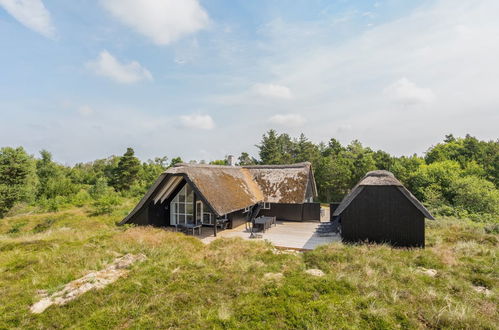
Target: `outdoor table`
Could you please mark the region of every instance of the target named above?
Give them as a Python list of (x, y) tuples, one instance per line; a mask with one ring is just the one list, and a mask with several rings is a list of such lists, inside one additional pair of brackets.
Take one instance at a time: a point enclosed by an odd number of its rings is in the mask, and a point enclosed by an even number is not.
[(199, 224), (190, 223), (186, 224), (176, 225), (176, 230), (178, 231), (179, 227), (181, 229), (185, 229), (188, 235), (189, 231), (192, 231), (192, 235), (194, 235), (197, 228), (198, 232), (198, 234), (201, 235), (202, 228), (202, 224)]
[(259, 217), (254, 220), (256, 225), (262, 225), (263, 227), (263, 232), (264, 232), (271, 227), (271, 225), (273, 222), (273, 218), (271, 217)]
[(227, 225), (229, 221), (228, 219), (217, 219), (216, 221), (216, 225), (220, 227), (222, 229), (227, 229)]

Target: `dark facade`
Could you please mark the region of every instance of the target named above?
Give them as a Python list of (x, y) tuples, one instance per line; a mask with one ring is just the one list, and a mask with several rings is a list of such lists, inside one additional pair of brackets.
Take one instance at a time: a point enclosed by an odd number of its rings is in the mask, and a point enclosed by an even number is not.
[(267, 216), (275, 216), (277, 220), (296, 221), (320, 221), (320, 203), (287, 204), (285, 203), (270, 203), (270, 209), (261, 209), (258, 215)]
[(340, 216), (342, 228), (342, 236), (344, 241), (349, 242), (353, 242), (366, 241), (380, 243), (388, 243), (395, 246), (416, 247), (424, 247), (425, 243), (425, 223), (424, 216), (406, 196), (395, 186), (365, 186), (362, 190), (350, 203), (343, 211)]
[(270, 209), (262, 210), (259, 215), (275, 216), (279, 219), (301, 221), (320, 220), (320, 203), (311, 203), (317, 194), (311, 163), (301, 163), (287, 165), (231, 166), (179, 164), (162, 173), (133, 210), (122, 220), (120, 224), (132, 223), (140, 225), (165, 226), (194, 223), (212, 226), (216, 223), (215, 219), (229, 219), (229, 228), (233, 228), (245, 223), (248, 219), (245, 210), (261, 203), (267, 205), (271, 203)]

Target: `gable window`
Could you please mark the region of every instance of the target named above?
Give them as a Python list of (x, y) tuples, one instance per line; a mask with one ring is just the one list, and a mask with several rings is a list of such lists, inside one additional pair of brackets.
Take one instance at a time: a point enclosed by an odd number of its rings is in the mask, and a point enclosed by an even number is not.
[(171, 202), (170, 207), (171, 222), (174, 224), (185, 224), (194, 222), (194, 192), (188, 183), (184, 185), (184, 186)]

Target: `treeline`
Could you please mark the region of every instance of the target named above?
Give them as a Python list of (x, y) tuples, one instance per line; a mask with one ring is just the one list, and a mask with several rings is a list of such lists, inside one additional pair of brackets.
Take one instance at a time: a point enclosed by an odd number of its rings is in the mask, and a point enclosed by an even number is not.
[[(499, 220), (499, 141), (481, 141), (469, 135), (463, 138), (456, 138), (451, 134), (446, 136), (443, 142), (429, 148), (424, 157), (420, 157), (415, 154), (411, 156), (394, 157), (382, 150), (375, 151), (356, 140), (347, 145), (343, 145), (334, 138), (325, 143), (314, 144), (303, 135), (296, 139), (291, 138), (288, 134), (279, 134), (272, 129), (263, 136), (258, 146), (261, 164), (282, 164), (308, 161), (312, 162), (320, 199), (321, 202), (338, 201), (369, 171), (378, 169), (391, 171), (418, 198), (437, 214), (469, 217), (478, 220)], [(242, 155), (242, 161), (247, 160), (246, 155)], [(251, 158), (250, 163), (256, 162)]]
[[(470, 217), (476, 220), (499, 220), (499, 141), (481, 141), (469, 135), (463, 138), (456, 138), (451, 135), (446, 136), (443, 142), (429, 148), (424, 157), (410, 156), (395, 157), (382, 150), (375, 151), (356, 140), (345, 146), (335, 139), (316, 144), (307, 139), (303, 134), (296, 138), (269, 129), (257, 146), (259, 150), (259, 160), (244, 152), (238, 158), (238, 165), (263, 164), (286, 164), (309, 161), (313, 164), (320, 202), (339, 201), (369, 170), (382, 169), (391, 171), (421, 200), (436, 214)], [(108, 213), (125, 198), (138, 198), (142, 195), (162, 171), (182, 161), (178, 156), (170, 161), (165, 157), (142, 162), (134, 156), (134, 151), (130, 148), (121, 156), (114, 156), (72, 166), (64, 166), (53, 161), (50, 153), (42, 149), (39, 159), (27, 154), (23, 147), (15, 148), (5, 147), (0, 150), (0, 217), (30, 209), (55, 211), (65, 207), (91, 205), (94, 213)], [(227, 164), (227, 159), (210, 161), (211, 164)]]
[(16, 207), (24, 209), (35, 208), (47, 211), (56, 211), (62, 208), (73, 206), (93, 205), (93, 212), (97, 214), (110, 212), (114, 206), (119, 204), (123, 198), (140, 196), (166, 168), (183, 160), (174, 157), (169, 164), (166, 157), (158, 158), (142, 163), (134, 154), (134, 150), (129, 147), (122, 157), (115, 156), (86, 163), (80, 163), (73, 166), (64, 166), (53, 161), (50, 152), (42, 149), (39, 159), (27, 154), (22, 147), (15, 148), (5, 147), (0, 149), (0, 218)]

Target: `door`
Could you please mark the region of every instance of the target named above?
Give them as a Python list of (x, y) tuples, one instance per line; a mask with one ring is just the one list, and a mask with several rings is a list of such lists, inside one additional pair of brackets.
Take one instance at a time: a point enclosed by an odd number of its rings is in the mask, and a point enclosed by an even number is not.
[(196, 224), (197, 224), (203, 223), (203, 205), (202, 201), (198, 200), (197, 202), (196, 200), (196, 215), (195, 220)]

